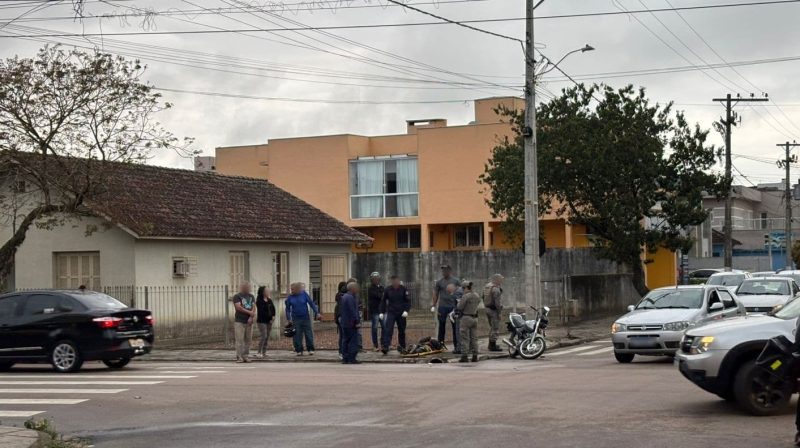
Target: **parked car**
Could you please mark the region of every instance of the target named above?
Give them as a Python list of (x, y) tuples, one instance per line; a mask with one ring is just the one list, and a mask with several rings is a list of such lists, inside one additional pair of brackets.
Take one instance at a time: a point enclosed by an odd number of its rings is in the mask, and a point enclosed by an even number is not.
[(782, 277), (771, 276), (773, 277), (745, 279), (737, 289), (735, 293), (738, 299), (745, 307), (748, 313), (765, 313), (771, 311), (777, 306), (781, 306), (800, 295), (800, 288), (792, 278), (786, 276)]
[(697, 269), (692, 271), (688, 275), (690, 284), (704, 284), (708, 279), (712, 275), (719, 272), (723, 272), (723, 269)]
[(753, 272), (750, 274), (751, 278), (755, 278), (772, 277), (776, 276), (776, 272), (774, 271), (761, 271), (759, 272)]
[(57, 372), (73, 372), (79, 370), (85, 361), (99, 360), (111, 368), (122, 368), (134, 357), (151, 352), (154, 337), (153, 318), (149, 311), (130, 308), (108, 295), (89, 291), (47, 290), (36, 290), (0, 295), (0, 370), (7, 370), (17, 363), (30, 363), (49, 362)]
[(686, 333), (676, 356), (676, 363), (682, 375), (701, 388), (726, 400), (735, 400), (745, 411), (754, 415), (769, 415), (779, 412), (789, 404), (794, 388), (777, 390), (764, 386), (760, 379), (755, 361), (769, 339), (782, 335), (791, 340), (795, 339), (795, 331), (800, 313), (800, 300), (793, 300), (773, 314), (761, 315), (750, 315), (707, 324), (690, 329)]
[(746, 279), (752, 277), (749, 273), (741, 271), (731, 271), (729, 272), (722, 272), (716, 273), (710, 276), (706, 284), (717, 286), (722, 286), (726, 288), (731, 292), (735, 292), (739, 285)]
[(745, 309), (725, 287), (704, 285), (688, 285), (655, 289), (649, 293), (635, 306), (630, 306), (628, 313), (618, 319), (612, 326), (612, 339), (615, 357), (619, 363), (630, 363), (636, 355), (674, 355), (678, 349), (685, 330), (695, 325), (711, 320), (742, 315), (746, 313)]
[(785, 276), (793, 278), (799, 285), (800, 283), (800, 270), (784, 270), (779, 272), (775, 275), (780, 276)]

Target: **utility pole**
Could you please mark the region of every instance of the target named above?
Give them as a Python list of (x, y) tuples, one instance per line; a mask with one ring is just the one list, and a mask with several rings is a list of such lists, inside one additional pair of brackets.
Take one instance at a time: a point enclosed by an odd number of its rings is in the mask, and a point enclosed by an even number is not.
[(525, 228), (524, 241), (525, 289), (526, 301), (539, 308), (542, 306), (540, 270), (538, 204), (538, 169), (536, 145), (535, 65), (534, 42), (534, 0), (526, 0), (525, 88), (525, 125), (523, 129), (524, 143), (524, 186)]
[(778, 166), (785, 169), (785, 234), (784, 238), (785, 244), (785, 252), (786, 268), (791, 269), (793, 262), (791, 253), (792, 245), (792, 197), (790, 171), (790, 164), (797, 161), (797, 156), (791, 154), (791, 149), (800, 145), (800, 144), (787, 142), (776, 146), (785, 148), (785, 158), (778, 161)]
[(727, 94), (725, 98), (716, 98), (712, 101), (723, 103), (726, 109), (726, 114), (725, 118), (721, 118), (719, 123), (724, 127), (725, 143), (725, 181), (729, 186), (725, 196), (725, 211), (723, 231), (724, 235), (724, 266), (726, 271), (732, 270), (732, 254), (733, 250), (732, 241), (732, 175), (731, 134), (732, 126), (736, 126), (737, 114), (733, 111), (733, 107), (740, 102), (764, 102), (768, 101), (766, 95), (762, 98), (756, 98), (751, 94), (750, 98), (742, 98), (738, 95), (734, 98), (731, 94)]

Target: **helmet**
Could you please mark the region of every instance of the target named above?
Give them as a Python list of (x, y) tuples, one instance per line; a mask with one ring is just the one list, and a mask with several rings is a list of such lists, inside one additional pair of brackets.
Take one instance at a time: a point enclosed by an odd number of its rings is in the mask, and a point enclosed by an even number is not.
[(295, 327), (293, 325), (289, 324), (284, 328), (283, 333), (285, 337), (292, 337), (295, 335), (296, 331)]

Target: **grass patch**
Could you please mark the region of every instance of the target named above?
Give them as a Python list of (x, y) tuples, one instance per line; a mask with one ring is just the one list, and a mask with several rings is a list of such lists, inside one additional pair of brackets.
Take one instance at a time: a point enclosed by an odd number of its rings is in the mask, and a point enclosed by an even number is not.
[(34, 430), (43, 435), (38, 446), (41, 448), (88, 448), (90, 445), (86, 441), (76, 438), (71, 438), (67, 439), (62, 435), (57, 432), (55, 427), (49, 420), (45, 419), (35, 420), (37, 419), (29, 419), (23, 424), (26, 429)]

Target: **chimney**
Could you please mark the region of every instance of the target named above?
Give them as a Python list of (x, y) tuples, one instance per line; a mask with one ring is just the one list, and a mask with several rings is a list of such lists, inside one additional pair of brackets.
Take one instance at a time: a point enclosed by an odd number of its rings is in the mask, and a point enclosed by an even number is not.
[(447, 120), (439, 118), (437, 119), (427, 119), (411, 120), (407, 120), (407, 133), (411, 135), (416, 134), (418, 129), (443, 128), (447, 126)]

